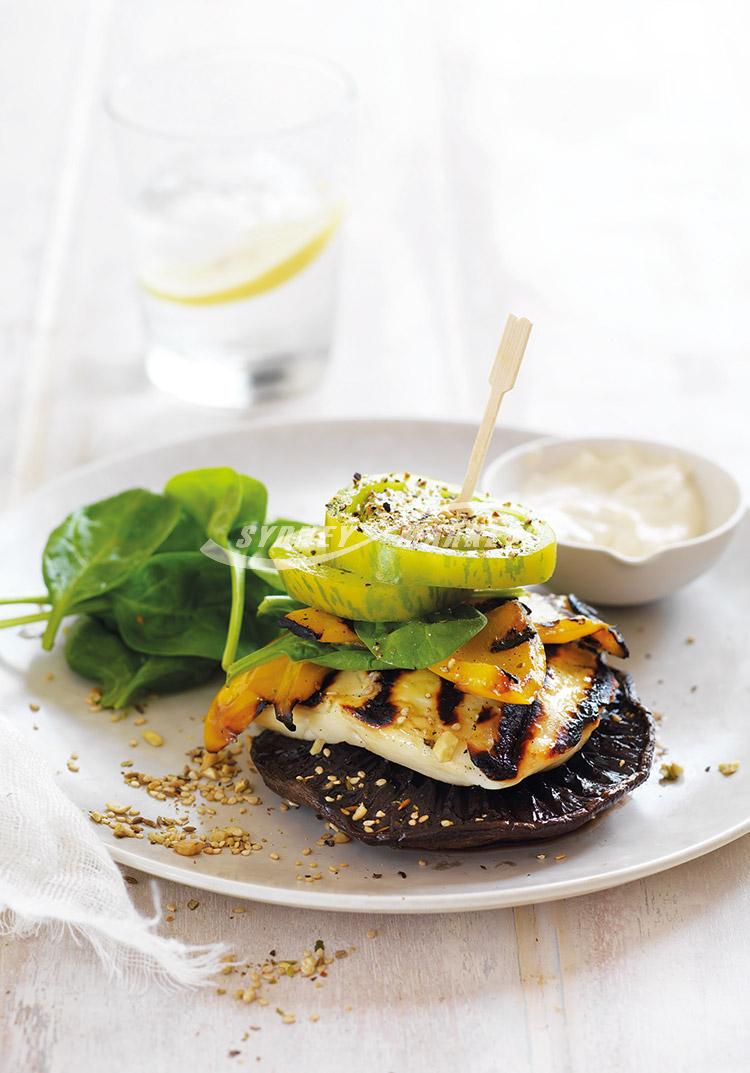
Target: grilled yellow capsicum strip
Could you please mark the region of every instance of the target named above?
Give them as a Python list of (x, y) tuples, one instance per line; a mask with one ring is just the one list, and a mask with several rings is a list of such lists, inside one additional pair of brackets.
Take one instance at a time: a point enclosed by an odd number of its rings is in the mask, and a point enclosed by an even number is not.
[(323, 643), (351, 645), (364, 647), (363, 643), (349, 624), (331, 613), (312, 607), (307, 607), (290, 612), (281, 618), (279, 625), (283, 628), (290, 629), (296, 635)]
[(453, 682), (462, 692), (496, 701), (519, 704), (531, 704), (544, 683), (546, 668), (546, 656), (543, 644), (522, 604), (514, 599), (486, 612), (487, 625), (448, 659), (434, 665), (430, 669), (441, 677)]
[(530, 610), (532, 623), (545, 644), (567, 644), (587, 637), (602, 650), (624, 659), (630, 654), (624, 637), (616, 627), (601, 620), (595, 611), (572, 594), (562, 595), (547, 593), (526, 593), (522, 600)]
[(288, 715), (296, 704), (308, 699), (320, 689), (329, 670), (310, 662), (296, 662), (283, 655), (230, 680), (215, 696), (204, 722), (204, 740), (207, 751), (217, 752), (236, 738), (256, 717), (266, 704), (273, 703), (278, 717)]

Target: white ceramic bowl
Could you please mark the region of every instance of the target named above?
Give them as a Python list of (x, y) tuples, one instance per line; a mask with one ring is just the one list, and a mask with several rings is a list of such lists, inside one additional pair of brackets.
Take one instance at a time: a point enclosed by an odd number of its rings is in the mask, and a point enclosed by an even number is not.
[[(559, 467), (584, 449), (612, 451), (634, 447), (659, 459), (678, 459), (692, 475), (704, 503), (706, 530), (699, 536), (670, 545), (659, 551), (639, 558), (622, 555), (605, 548), (570, 542), (558, 542), (558, 561), (552, 584), (556, 590), (570, 592), (594, 603), (621, 605), (641, 604), (661, 598), (684, 586), (711, 568), (727, 546), (746, 509), (740, 485), (727, 470), (709, 459), (688, 450), (651, 441), (626, 438), (592, 437), (534, 439), (501, 455), (488, 467), (482, 486), (494, 496), (524, 500), (523, 489), (530, 475)], [(535, 504), (531, 501), (525, 503), (532, 511)]]

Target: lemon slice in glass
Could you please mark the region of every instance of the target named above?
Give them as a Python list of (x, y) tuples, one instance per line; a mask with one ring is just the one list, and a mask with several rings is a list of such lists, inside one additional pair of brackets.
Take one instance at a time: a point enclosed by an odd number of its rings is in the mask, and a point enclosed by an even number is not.
[(150, 296), (165, 301), (194, 306), (216, 305), (250, 298), (279, 287), (300, 273), (324, 251), (336, 234), (342, 217), (341, 207), (322, 211), (303, 219), (277, 220), (256, 225), (241, 244), (199, 265), (151, 265), (141, 278), (141, 286)]

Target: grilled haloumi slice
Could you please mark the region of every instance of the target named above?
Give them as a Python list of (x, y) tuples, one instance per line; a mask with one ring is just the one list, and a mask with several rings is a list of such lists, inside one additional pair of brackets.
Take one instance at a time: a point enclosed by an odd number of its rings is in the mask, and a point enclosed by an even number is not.
[(501, 703), (463, 693), (430, 670), (365, 672), (361, 671), (330, 672), (318, 691), (279, 719), (273, 703), (258, 707), (251, 725), (251, 734), (268, 730), (309, 741), (330, 744), (348, 742), (432, 778), (456, 785), (504, 789), (539, 771), (560, 765), (583, 746), (617, 691), (616, 677), (596, 653), (584, 646), (570, 644), (548, 648), (545, 683), (531, 705)]

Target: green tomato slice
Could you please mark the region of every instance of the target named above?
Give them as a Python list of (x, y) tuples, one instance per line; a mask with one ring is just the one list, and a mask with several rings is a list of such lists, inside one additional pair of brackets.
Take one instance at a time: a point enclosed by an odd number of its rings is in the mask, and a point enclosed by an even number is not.
[(447, 588), (427, 585), (392, 585), (368, 580), (340, 567), (337, 553), (328, 551), (324, 529), (317, 527), (309, 527), (286, 535), (271, 547), (270, 555), (290, 596), (303, 603), (343, 618), (360, 621), (383, 622), (407, 621), (429, 612), (462, 602), (468, 594)]
[(551, 577), (556, 563), (556, 542), (552, 528), (516, 503), (502, 502), (478, 493), (466, 507), (454, 509), (460, 490), (458, 486), (407, 473), (357, 477), (351, 485), (338, 492), (328, 504), (326, 518), (328, 551), (338, 553), (337, 565), (372, 581), (396, 585), (425, 585), (468, 590), (498, 590), (543, 583)]

